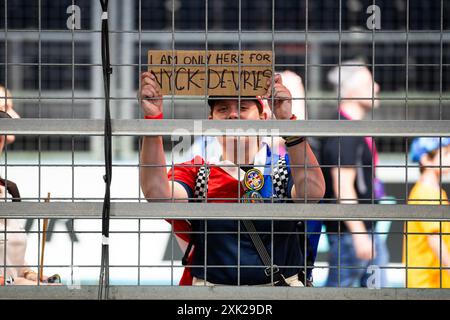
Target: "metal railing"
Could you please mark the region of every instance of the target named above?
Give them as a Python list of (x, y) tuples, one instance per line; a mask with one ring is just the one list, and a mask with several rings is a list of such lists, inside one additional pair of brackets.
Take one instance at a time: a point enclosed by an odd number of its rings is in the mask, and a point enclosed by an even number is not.
[[(207, 108), (206, 98), (170, 97), (171, 113), (169, 119), (154, 121), (132, 119), (112, 121), (112, 136), (130, 138), (120, 144), (120, 149), (128, 149), (128, 155), (136, 155), (130, 146), (131, 137), (168, 135), (221, 136), (231, 129), (234, 136), (264, 136), (268, 137), (291, 136), (322, 137), (450, 137), (450, 120), (444, 119), (442, 109), (450, 98), (443, 87), (443, 68), (449, 66), (444, 55), (444, 44), (450, 43), (450, 31), (443, 29), (444, 6), (442, 1), (440, 30), (428, 31), (412, 31), (407, 24), (405, 31), (365, 30), (342, 30), (342, 1), (339, 1), (339, 30), (308, 30), (308, 12), (304, 13), (306, 17), (305, 31), (276, 31), (274, 20), (276, 1), (272, 0), (272, 30), (241, 30), (241, 8), (239, 8), (239, 31), (208, 30), (207, 23), (204, 30), (175, 30), (174, 4), (172, 0), (172, 30), (141, 30), (141, 0), (139, 0), (139, 30), (132, 30), (133, 13), (131, 7), (136, 1), (125, 2), (113, 1), (112, 43), (120, 54), (112, 66), (117, 68), (123, 83), (113, 82), (112, 91), (121, 93), (111, 99), (118, 103), (112, 112), (133, 119), (135, 99), (132, 94), (135, 69), (143, 70), (148, 66), (141, 55), (143, 43), (175, 49), (175, 45), (210, 44), (227, 46), (246, 43), (268, 47), (274, 52), (277, 44), (304, 44), (304, 60), (291, 63), (273, 63), (273, 68), (303, 68), (306, 88), (305, 103), (320, 103), (326, 100), (339, 102), (343, 99), (340, 95), (323, 97), (319, 77), (311, 72), (311, 68), (328, 68), (341, 65), (343, 58), (343, 45), (371, 45), (372, 62), (362, 64), (375, 69), (388, 66), (406, 68), (405, 95), (392, 95), (377, 100), (392, 100), (405, 105), (405, 120), (378, 120), (356, 121), (322, 120), (292, 121), (224, 121), (175, 119), (173, 105), (179, 101), (197, 102)], [(141, 221), (164, 219), (254, 219), (270, 221), (281, 220), (331, 220), (450, 221), (450, 209), (443, 205), (369, 204), (356, 205), (293, 203), (280, 204), (210, 203), (176, 203), (174, 198), (164, 203), (155, 202), (147, 203), (138, 190), (135, 198), (114, 199), (111, 208), (111, 220), (136, 219), (139, 231), (128, 231), (138, 236), (138, 262), (124, 265), (111, 264), (111, 268), (123, 266), (138, 269), (138, 285), (113, 285), (109, 287), (111, 299), (275, 299), (450, 299), (450, 289), (422, 289), (384, 288), (372, 290), (351, 288), (294, 288), (229, 286), (201, 287), (179, 287), (174, 285), (174, 269), (183, 267), (174, 261), (174, 230), (160, 232), (170, 236), (171, 264), (161, 265), (141, 263), (141, 236), (152, 231), (141, 231)], [(100, 81), (93, 81), (91, 89), (75, 95), (75, 67), (91, 67), (90, 75), (95, 78), (95, 68), (99, 66), (99, 46), (95, 45), (101, 32), (95, 26), (84, 30), (42, 30), (40, 22), (38, 30), (8, 29), (7, 4), (4, 13), (6, 23), (0, 37), (5, 49), (5, 61), (0, 61), (0, 66), (5, 68), (6, 88), (11, 82), (11, 68), (38, 67), (38, 88), (19, 88), (28, 93), (17, 99), (37, 101), (40, 118), (43, 100), (71, 99), (72, 115), (76, 101), (90, 101), (94, 118), (101, 117), (102, 87)], [(42, 171), (46, 165), (41, 162), (41, 136), (72, 136), (72, 146), (77, 136), (102, 136), (104, 132), (104, 121), (91, 119), (0, 119), (0, 135), (37, 136), (39, 140), (38, 163), (21, 165), (38, 169), (38, 197), (32, 198), (26, 196), (21, 203), (0, 202), (0, 219), (69, 219), (73, 225), (76, 219), (99, 220), (103, 205), (91, 198), (76, 197), (72, 183), (71, 197), (65, 199), (59, 198), (50, 203), (41, 202), (41, 185)], [(52, 287), (39, 285), (30, 287), (10, 286), (0, 287), (0, 298), (41, 299), (76, 299), (97, 298), (98, 286), (89, 285)], [(57, 96), (47, 97), (42, 89), (42, 67), (71, 67), (71, 90), (64, 90), (71, 95), (63, 98)], [(413, 95), (409, 87), (409, 67), (422, 67), (440, 68), (440, 91), (419, 96)], [(42, 42), (68, 42), (72, 48), (71, 63), (42, 63)], [(166, 267), (171, 269), (171, 286), (142, 285), (139, 271), (144, 267)], [(375, 44), (399, 44), (405, 44), (406, 61), (399, 63), (385, 63), (376, 60)], [(408, 120), (408, 106), (425, 100), (439, 103), (439, 120)], [(440, 44), (439, 62), (421, 63), (409, 60), (410, 44)], [(21, 62), (10, 51), (18, 42), (33, 41), (38, 42), (38, 63)], [(77, 41), (90, 44), (91, 62), (76, 64), (74, 47)], [(324, 63), (323, 49), (330, 44), (338, 45), (334, 63)], [(81, 266), (74, 262), (74, 244), (71, 240), (71, 262), (60, 266), (72, 268)], [(414, 167), (406, 162), (398, 167), (405, 168), (405, 202), (407, 198), (408, 168)], [(97, 137), (93, 149), (97, 159), (101, 159), (101, 144)], [(75, 154), (73, 146), (70, 166), (72, 179), (75, 180)], [(98, 3), (92, 9), (92, 22), (99, 25)], [(8, 151), (6, 147), (5, 172), (18, 165), (8, 162)], [(30, 233), (41, 241), (42, 231), (39, 223), (38, 228)], [(97, 264), (86, 264), (86, 268), (99, 268)], [(85, 232), (100, 235), (99, 230)], [(68, 232), (53, 231), (55, 235)], [(40, 267), (39, 262), (29, 266)], [(204, 20), (208, 21), (207, 9)], [(39, 6), (39, 21), (42, 13)], [(132, 166), (139, 168), (141, 163)], [(378, 232), (369, 232), (373, 236)]]

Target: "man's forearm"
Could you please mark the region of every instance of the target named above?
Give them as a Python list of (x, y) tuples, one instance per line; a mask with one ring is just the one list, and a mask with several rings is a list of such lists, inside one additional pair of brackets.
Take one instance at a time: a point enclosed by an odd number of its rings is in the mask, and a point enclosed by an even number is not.
[[(317, 202), (323, 197), (325, 190), (325, 184), (323, 175), (316, 158), (307, 141), (305, 141), (287, 149), (289, 156), (292, 176), (296, 192), (296, 198), (306, 198), (311, 200), (311, 202)], [(305, 164), (306, 163), (307, 167), (305, 170)]]
[[(356, 190), (354, 186), (354, 181), (356, 176), (355, 172), (346, 170), (342, 171), (342, 177), (339, 173), (339, 171), (333, 170), (332, 172), (333, 186), (334, 194), (336, 198), (338, 203), (343, 204), (356, 204), (358, 203)], [(345, 224), (349, 231), (354, 234), (363, 233), (367, 232), (365, 225), (362, 221), (344, 221)]]
[(145, 197), (147, 198), (171, 198), (171, 192), (167, 175), (166, 162), (163, 146), (162, 137), (146, 137), (148, 136), (142, 138), (142, 144), (140, 158), (140, 175), (141, 187)]
[[(340, 191), (340, 195), (337, 194), (337, 190), (336, 190), (335, 194), (338, 201), (336, 202), (343, 204), (356, 204), (359, 202), (355, 199), (357, 199), (357, 195), (356, 191), (353, 186), (343, 185), (345, 186), (342, 186)], [(361, 221), (344, 221), (345, 224), (349, 231), (354, 234), (362, 233), (366, 233), (367, 231), (365, 224)]]

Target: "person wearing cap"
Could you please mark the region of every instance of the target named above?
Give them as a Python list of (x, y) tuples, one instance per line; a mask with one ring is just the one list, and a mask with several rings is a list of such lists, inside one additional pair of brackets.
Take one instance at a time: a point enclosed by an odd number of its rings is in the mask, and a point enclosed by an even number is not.
[[(211, 203), (240, 202), (260, 202), (273, 200), (273, 194), (270, 169), (274, 159), (281, 159), (273, 154), (267, 144), (254, 137), (220, 136), (218, 140), (222, 147), (221, 158), (212, 163), (199, 156), (181, 164), (177, 164), (167, 173), (165, 156), (161, 137), (146, 137), (142, 139), (140, 175), (141, 188), (148, 201), (167, 201), (186, 202), (199, 200), (197, 184), (200, 170), (206, 167), (204, 177), (207, 181), (207, 188), (202, 190), (205, 194), (201, 199)], [(237, 220), (189, 220), (193, 242), (193, 249), (189, 254), (189, 267), (193, 285), (255, 285), (262, 284), (273, 285), (272, 278), (275, 273), (283, 275), (284, 283), (291, 286), (303, 286), (299, 275), (304, 264), (296, 233), (297, 221), (253, 221), (264, 247), (273, 261), (273, 272), (267, 273), (267, 269), (248, 234)], [(294, 199), (301, 201), (316, 202), (323, 196), (325, 187), (322, 173), (306, 139), (299, 137), (285, 137), (288, 153), (282, 160), (286, 162), (287, 174), (287, 201)], [(212, 97), (208, 100), (210, 108), (209, 120), (254, 120), (265, 121), (268, 117), (261, 100), (256, 97)], [(160, 89), (152, 74), (145, 72), (141, 76), (141, 87), (140, 91), (141, 105), (146, 119), (161, 119), (163, 102)], [(274, 105), (273, 112), (278, 120), (296, 119), (292, 114), (291, 95), (282, 82), (281, 77), (277, 75), (267, 83), (267, 93), (263, 98), (273, 99)], [(305, 172), (305, 163), (309, 166)], [(274, 234), (270, 235), (272, 229)]]
[[(406, 267), (407, 281), (406, 288), (442, 288), (450, 288), (450, 222), (432, 221), (408, 221), (405, 226), (406, 234), (404, 239), (403, 262)], [(450, 138), (422, 137), (413, 140), (410, 150), (410, 157), (412, 161), (419, 163), (420, 177), (409, 194), (408, 204), (417, 205), (449, 205), (448, 197), (442, 186), (442, 177), (450, 173)]]
[[(301, 77), (291, 70), (284, 70), (276, 73), (281, 76), (283, 85), (290, 91), (292, 98), (292, 113), (296, 116), (297, 120), (306, 120), (305, 95), (305, 89)], [(216, 137), (212, 136), (208, 136), (204, 137), (197, 137), (194, 142), (191, 148), (183, 158), (192, 158), (192, 155), (200, 154), (205, 156), (209, 159), (215, 159), (220, 157), (222, 153), (222, 146)], [(287, 152), (281, 137), (261, 137), (271, 148), (275, 147), (278, 148), (277, 153), (283, 155)], [(258, 103), (261, 102), (263, 106), (262, 112), (266, 114), (267, 119), (276, 119), (271, 110), (270, 104), (270, 100), (264, 99), (260, 99)], [(211, 98), (208, 102), (214, 102)], [(307, 143), (311, 143), (311, 137)], [(250, 97), (242, 97), (245, 98), (252, 98)]]
[[(328, 137), (323, 140), (321, 148), (321, 161), (327, 186), (324, 202), (329, 203), (354, 204), (370, 204), (383, 196), (381, 190), (376, 189), (377, 183), (375, 176), (378, 157), (375, 143), (371, 137), (346, 137)], [(325, 221), (330, 248), (328, 261), (330, 267), (326, 283), (330, 287), (365, 287), (373, 284), (368, 282), (370, 274), (369, 266), (375, 266), (382, 267), (378, 271), (379, 276), (376, 284), (384, 288), (387, 284), (387, 277), (385, 267), (389, 261), (389, 255), (386, 244), (379, 234), (370, 234), (375, 230), (376, 222), (372, 221)], [(374, 108), (378, 108), (379, 104), (377, 97), (380, 90), (371, 73), (362, 60), (348, 60), (331, 69), (328, 74), (328, 79), (339, 95), (339, 120), (344, 121), (363, 120), (368, 113)]]

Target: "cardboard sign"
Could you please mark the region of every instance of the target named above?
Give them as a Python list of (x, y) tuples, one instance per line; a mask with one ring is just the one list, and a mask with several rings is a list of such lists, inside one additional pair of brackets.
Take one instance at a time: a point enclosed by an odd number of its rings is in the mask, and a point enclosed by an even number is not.
[(158, 50), (154, 51), (150, 50), (148, 56), (149, 71), (155, 75), (157, 82), (161, 88), (163, 95), (194, 95), (203, 96), (207, 95), (234, 96), (252, 96), (265, 94), (268, 88), (267, 81), (272, 75), (272, 51), (208, 51), (208, 54), (204, 51), (184, 50), (166, 51)]

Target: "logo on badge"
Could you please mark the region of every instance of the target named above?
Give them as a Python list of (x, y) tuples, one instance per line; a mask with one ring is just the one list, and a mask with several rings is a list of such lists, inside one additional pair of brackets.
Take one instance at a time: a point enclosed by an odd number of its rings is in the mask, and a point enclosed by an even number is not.
[(260, 170), (253, 168), (246, 172), (245, 176), (244, 177), (244, 183), (247, 188), (254, 191), (257, 191), (262, 189), (264, 184), (264, 177)]

